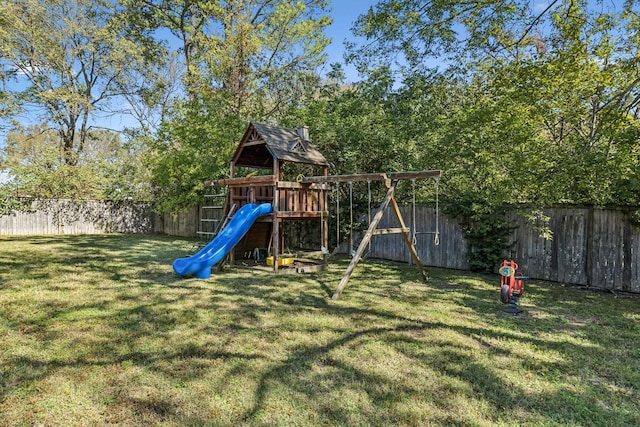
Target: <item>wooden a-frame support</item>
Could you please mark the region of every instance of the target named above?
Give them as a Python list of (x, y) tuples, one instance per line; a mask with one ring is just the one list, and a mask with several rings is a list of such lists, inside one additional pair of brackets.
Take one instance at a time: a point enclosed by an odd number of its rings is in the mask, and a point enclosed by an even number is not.
[[(418, 256), (417, 252), (409, 235), (409, 230), (406, 226), (396, 201), (394, 197), (394, 193), (399, 179), (385, 179), (385, 184), (387, 188), (387, 192), (380, 206), (378, 211), (372, 220), (362, 240), (345, 273), (332, 297), (333, 301), (339, 298), (348, 282), (352, 273), (360, 260), (370, 241), (373, 235), (382, 234), (402, 233), (404, 241), (408, 247), (412, 257), (424, 281), (427, 281), (427, 276), (423, 266)], [(400, 226), (400, 229), (390, 229), (378, 230), (377, 227), (389, 205), (391, 205), (394, 214)]]

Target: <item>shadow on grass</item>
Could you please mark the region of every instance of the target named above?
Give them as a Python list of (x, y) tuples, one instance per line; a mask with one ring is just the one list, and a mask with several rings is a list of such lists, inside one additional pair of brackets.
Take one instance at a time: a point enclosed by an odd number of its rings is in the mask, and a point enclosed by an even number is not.
[[(181, 279), (171, 274), (170, 262), (182, 252), (171, 239), (153, 237), (131, 238), (127, 236), (74, 237), (33, 239), (29, 244), (50, 248), (40, 252), (21, 248), (13, 266), (0, 266), (0, 276), (9, 279), (1, 291), (18, 298), (3, 300), (3, 327), (21, 339), (3, 343), (3, 354), (0, 409), (47, 399), (45, 383), (79, 371), (104, 374), (107, 386), (101, 391), (108, 411), (122, 408), (127, 423), (250, 425), (422, 425), (431, 424), (484, 425), (513, 423), (514, 417), (530, 424), (638, 425), (639, 417), (640, 364), (632, 346), (624, 347), (624, 340), (638, 342), (638, 320), (630, 326), (602, 309), (571, 308), (578, 304), (611, 305), (612, 299), (566, 296), (567, 291), (538, 284), (530, 285), (531, 301), (546, 304), (527, 307), (542, 314), (516, 320), (497, 317), (501, 307), (494, 278), (433, 269), (429, 284), (421, 284), (416, 269), (402, 264), (365, 261), (359, 266), (340, 300), (329, 300), (349, 261), (342, 258), (327, 273), (299, 276), (277, 276), (232, 268), (209, 280)], [(88, 273), (81, 281), (56, 282), (57, 274), (77, 274)], [(638, 314), (637, 300), (617, 304), (617, 310)], [(612, 352), (630, 365), (625, 372), (611, 358)], [(39, 261), (44, 269), (37, 273), (26, 266)], [(199, 401), (197, 410), (185, 404), (190, 398)], [(582, 316), (587, 322), (579, 322), (569, 315)], [(17, 271), (24, 277), (12, 280)]]
[[(174, 258), (184, 253), (184, 249), (177, 246), (167, 246), (166, 244), (174, 240), (157, 236), (107, 235), (54, 236), (33, 236), (17, 238), (2, 238), (2, 244), (10, 248), (17, 247), (17, 251), (3, 253), (3, 261), (0, 265), (0, 276), (22, 277), (39, 280), (54, 280), (66, 274), (79, 274), (92, 271), (111, 274), (112, 279), (119, 281), (123, 264), (136, 267), (142, 270), (146, 268), (151, 272), (155, 267), (165, 264), (168, 258)], [(2, 281), (5, 286), (8, 281)]]

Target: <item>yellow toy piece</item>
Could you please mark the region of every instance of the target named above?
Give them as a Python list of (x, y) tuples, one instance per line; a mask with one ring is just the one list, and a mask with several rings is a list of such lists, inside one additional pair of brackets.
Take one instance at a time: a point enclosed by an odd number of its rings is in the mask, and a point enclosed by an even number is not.
[[(292, 265), (294, 262), (294, 258), (279, 258), (278, 261), (278, 266), (285, 266)], [(266, 262), (267, 266), (273, 266), (274, 264), (274, 256), (270, 256), (266, 258)]]

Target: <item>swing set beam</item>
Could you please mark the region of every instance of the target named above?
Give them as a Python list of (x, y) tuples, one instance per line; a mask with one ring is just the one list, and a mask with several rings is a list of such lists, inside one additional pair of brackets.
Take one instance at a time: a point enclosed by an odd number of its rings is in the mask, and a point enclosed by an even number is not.
[(424, 171), (394, 172), (384, 173), (371, 173), (359, 174), (339, 175), (317, 176), (303, 177), (300, 182), (305, 184), (314, 183), (327, 183), (346, 182), (384, 180), (416, 179), (419, 178), (438, 178), (442, 175), (440, 170), (426, 170)]
[[(310, 177), (306, 179), (314, 179), (309, 182), (340, 182), (346, 181), (383, 179), (387, 188), (387, 192), (376, 214), (370, 223), (368, 228), (355, 253), (346, 271), (332, 297), (333, 301), (339, 298), (347, 284), (355, 268), (361, 259), (373, 235), (400, 232), (419, 271), (424, 281), (428, 280), (426, 272), (421, 262), (402, 216), (394, 195), (397, 184), (400, 179), (429, 178), (439, 178), (441, 175), (441, 171), (424, 171), (420, 172), (405, 172), (381, 174), (338, 175), (322, 177)], [(386, 210), (390, 204), (393, 212), (400, 227), (396, 229), (376, 230)], [(319, 179), (316, 181), (315, 178), (324, 178), (325, 181)]]

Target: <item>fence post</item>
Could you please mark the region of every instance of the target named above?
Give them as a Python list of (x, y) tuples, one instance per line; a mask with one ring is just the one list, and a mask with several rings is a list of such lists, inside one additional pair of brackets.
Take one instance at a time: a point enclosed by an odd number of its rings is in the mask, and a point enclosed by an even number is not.
[(594, 264), (593, 266), (594, 248), (594, 208), (592, 204), (587, 211), (587, 222), (586, 226), (587, 230), (586, 245), (586, 286), (591, 288), (593, 280), (593, 272)]

